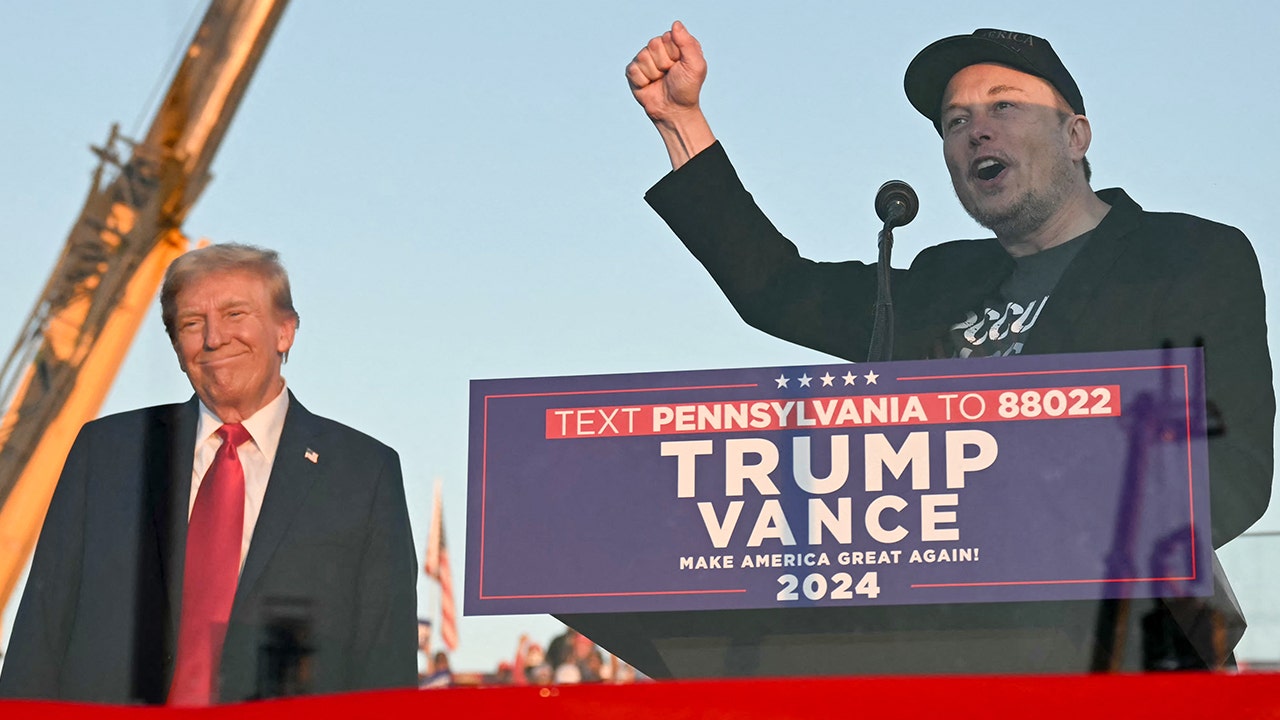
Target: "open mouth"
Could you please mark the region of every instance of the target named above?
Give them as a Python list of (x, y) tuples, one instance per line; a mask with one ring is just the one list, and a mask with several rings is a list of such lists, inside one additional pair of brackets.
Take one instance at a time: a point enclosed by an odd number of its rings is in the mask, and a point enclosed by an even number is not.
[(974, 171), (975, 176), (984, 181), (992, 180), (1005, 170), (1006, 166), (997, 160), (988, 158), (978, 163)]

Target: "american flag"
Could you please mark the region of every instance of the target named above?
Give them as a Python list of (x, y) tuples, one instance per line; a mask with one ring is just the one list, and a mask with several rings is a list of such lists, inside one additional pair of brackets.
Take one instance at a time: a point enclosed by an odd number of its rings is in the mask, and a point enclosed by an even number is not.
[(443, 525), (442, 496), (442, 481), (437, 478), (434, 492), (424, 571), (428, 577), (437, 580), (440, 586), (440, 632), (442, 641), (451, 652), (457, 649), (458, 641), (457, 622), (450, 565)]

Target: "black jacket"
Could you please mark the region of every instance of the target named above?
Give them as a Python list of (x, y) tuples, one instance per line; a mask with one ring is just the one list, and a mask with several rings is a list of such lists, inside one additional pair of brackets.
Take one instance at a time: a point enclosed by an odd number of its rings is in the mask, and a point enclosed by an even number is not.
[[(1248, 239), (1237, 229), (1185, 214), (1145, 212), (1120, 189), (1098, 191), (1098, 196), (1113, 207), (1063, 274), (1025, 343), (1024, 354), (1115, 351), (1204, 345), (1208, 407), (1214, 431), (1209, 440), (1214, 548), (1237, 536), (1260, 517), (1268, 504), (1272, 480), (1274, 403), (1271, 365), (1267, 344), (1264, 295), (1258, 262)], [(718, 142), (660, 181), (645, 197), (710, 273), (740, 315), (752, 326), (786, 340), (856, 362), (865, 359), (871, 336), (876, 289), (876, 265), (858, 262), (822, 263), (805, 259), (764, 215), (740, 181)], [(893, 271), (892, 284), (895, 309), (895, 360), (950, 357), (949, 329), (992, 296), (1014, 266), (997, 239), (952, 241), (922, 250), (908, 269)]]
[[(1205, 352), (1213, 542), (1215, 549), (1241, 533), (1262, 515), (1269, 501), (1273, 467), (1274, 394), (1266, 334), (1265, 300), (1258, 262), (1248, 239), (1237, 229), (1184, 214), (1145, 212), (1120, 189), (1097, 193), (1112, 208), (1068, 266), (1025, 340), (1024, 353), (1099, 352), (1203, 345)], [(805, 259), (759, 209), (717, 143), (659, 182), (645, 197), (710, 273), (744, 321), (785, 340), (856, 362), (866, 358), (873, 329), (877, 266), (859, 262), (821, 263)], [(992, 627), (994, 644), (948, 645), (948, 657), (927, 667), (950, 672), (1012, 671), (1023, 672), (1158, 667), (1165, 651), (1151, 643), (1181, 646), (1188, 641), (1206, 666), (1221, 664), (1243, 632), (1244, 624), (1230, 587), (1215, 558), (1215, 597), (1207, 602), (1167, 600), (1145, 615), (1114, 601), (1017, 603), (867, 609), (870, 625), (924, 628)], [(892, 271), (895, 328), (894, 359), (927, 359), (953, 356), (949, 329), (994, 296), (1015, 264), (995, 238), (943, 243), (920, 252), (908, 269)], [(769, 619), (780, 628), (801, 633), (846, 622), (838, 608), (814, 608)], [(1111, 656), (1110, 631), (1127, 623), (1128, 638), (1146, 641), (1122, 646), (1123, 657)], [(1021, 628), (1039, 628), (1045, 632), (1029, 645), (1000, 639), (1018, 636)], [(747, 627), (760, 625), (749, 613), (740, 613)], [(1048, 650), (1053, 637), (1067, 640)]]

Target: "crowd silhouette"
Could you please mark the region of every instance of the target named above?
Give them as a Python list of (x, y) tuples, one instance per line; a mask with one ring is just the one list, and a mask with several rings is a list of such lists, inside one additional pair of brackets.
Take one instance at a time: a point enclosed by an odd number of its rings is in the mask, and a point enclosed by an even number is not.
[(433, 689), (463, 686), (538, 686), (589, 683), (630, 683), (649, 679), (619, 658), (605, 651), (584, 635), (571, 628), (566, 628), (564, 632), (554, 637), (544, 646), (534, 641), (527, 635), (520, 636), (513, 659), (501, 661), (493, 671), (456, 671), (451, 668), (448, 653), (441, 651), (431, 652), (428, 642), (429, 632), (420, 634), (420, 651), (427, 660), (426, 667), (419, 677), (419, 689)]

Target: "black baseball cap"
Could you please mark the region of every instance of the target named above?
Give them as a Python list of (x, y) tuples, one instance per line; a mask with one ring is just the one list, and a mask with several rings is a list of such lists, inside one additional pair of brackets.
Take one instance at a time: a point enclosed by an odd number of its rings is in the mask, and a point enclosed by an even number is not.
[(917, 54), (906, 70), (904, 85), (908, 99), (915, 108), (932, 122), (941, 135), (941, 103), (946, 87), (952, 76), (965, 67), (981, 63), (998, 63), (1042, 78), (1051, 84), (1077, 114), (1085, 114), (1083, 99), (1077, 85), (1047, 40), (1030, 34), (989, 28), (976, 30), (973, 34), (948, 37), (931, 44)]

